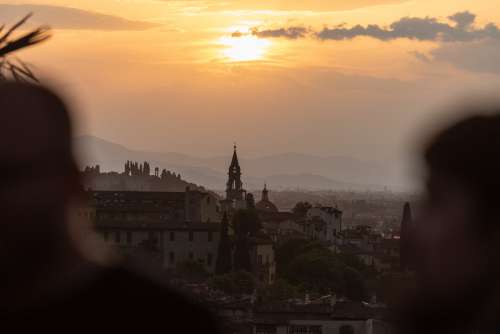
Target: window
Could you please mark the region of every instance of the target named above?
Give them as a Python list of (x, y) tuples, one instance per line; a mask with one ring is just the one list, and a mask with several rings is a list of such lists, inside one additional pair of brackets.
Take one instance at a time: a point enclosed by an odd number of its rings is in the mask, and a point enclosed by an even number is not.
[(208, 253), (207, 256), (207, 265), (210, 266), (212, 265), (213, 259), (213, 255), (210, 253)]
[(115, 234), (115, 243), (120, 243), (121, 241), (121, 236), (120, 231), (116, 231)]
[(262, 259), (263, 261), (262, 255), (258, 255), (258, 264), (261, 265), (262, 263)]
[(189, 252), (189, 256), (188, 254), (189, 258), (190, 261), (191, 259), (191, 262), (194, 258), (194, 256), (193, 252)]
[(132, 233), (131, 231), (127, 231), (126, 237), (127, 243), (127, 244), (131, 244), (132, 242)]
[(194, 239), (194, 232), (193, 231), (189, 231), (189, 241), (191, 241), (191, 243)]
[(175, 233), (176, 232), (172, 231), (170, 233), (170, 241), (175, 241)]
[(322, 327), (320, 326), (290, 326), (288, 329), (288, 334), (322, 334)]
[(310, 326), (309, 329), (309, 333), (312, 334), (322, 334), (322, 327), (320, 326)]
[(175, 254), (174, 252), (170, 252), (169, 255), (169, 262), (170, 264), (174, 264), (175, 262)]
[(290, 326), (288, 332), (288, 334), (308, 334), (308, 327), (306, 326)]
[(255, 333), (258, 334), (276, 334), (277, 332), (277, 328), (276, 326), (268, 325), (256, 325), (256, 329)]
[(208, 242), (212, 242), (213, 240), (213, 233), (214, 232), (210, 231), (208, 233)]

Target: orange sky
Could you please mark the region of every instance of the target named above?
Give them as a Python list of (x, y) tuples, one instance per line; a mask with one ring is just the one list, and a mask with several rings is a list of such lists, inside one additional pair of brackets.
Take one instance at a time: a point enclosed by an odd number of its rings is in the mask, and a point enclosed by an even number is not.
[[(245, 154), (252, 156), (286, 152), (306, 152), (323, 155), (347, 155), (366, 160), (398, 165), (405, 161), (415, 137), (442, 108), (470, 96), (494, 96), (500, 85), (500, 67), (495, 61), (500, 55), (500, 37), (493, 36), (446, 40), (442, 37), (422, 39), (400, 37), (386, 40), (372, 36), (360, 36), (342, 40), (320, 39), (321, 30), (376, 24), (381, 29), (390, 30), (390, 24), (406, 17), (427, 18), (452, 27), (456, 24), (447, 17), (458, 12), (468, 11), (476, 15), (475, 22), (465, 30), (481, 31), (486, 23), (500, 24), (499, 1), (474, 0), (411, 1), (381, 0), (250, 1), (246, 0), (171, 1), (149, 0), (30, 0), (31, 7), (0, 9), (0, 20), (14, 20), (20, 12), (32, 9), (35, 13), (33, 24), (48, 23), (54, 27), (53, 38), (43, 45), (23, 52), (19, 55), (33, 64), (42, 78), (55, 84), (71, 98), (77, 110), (78, 132), (93, 135), (136, 148), (160, 151), (174, 151), (203, 156), (227, 153), (235, 140)], [(283, 37), (257, 37), (251, 31), (275, 31), (291, 27), (305, 28), (305, 35), (295, 39)], [(417, 26), (412, 34), (424, 34), (426, 27)], [(64, 12), (67, 6), (85, 11)], [(231, 37), (237, 30), (243, 37)], [(23, 4), (22, 0), (8, 3)]]

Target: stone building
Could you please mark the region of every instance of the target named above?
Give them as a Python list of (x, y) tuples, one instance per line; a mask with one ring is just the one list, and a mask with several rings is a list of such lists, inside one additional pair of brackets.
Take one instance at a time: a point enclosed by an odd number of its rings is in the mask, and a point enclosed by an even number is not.
[(256, 334), (389, 334), (393, 332), (393, 328), (388, 322), (384, 321), (387, 312), (385, 308), (354, 301), (336, 301), (333, 296), (331, 303), (325, 304), (274, 304), (262, 305), (253, 309), (253, 318), (250, 322), (253, 330), (252, 332)]
[(133, 220), (123, 221), (112, 220), (97, 220), (95, 226), (105, 243), (118, 250), (124, 255), (140, 255), (151, 261), (155, 261), (164, 268), (175, 269), (178, 264), (187, 261), (195, 261), (204, 265), (208, 272), (214, 273), (220, 234), (220, 223), (199, 223), (187, 222), (183, 224), (174, 224), (160, 221), (150, 222)]
[(220, 208), (217, 197), (211, 193), (194, 190), (187, 188), (185, 192), (152, 192), (130, 191), (87, 191), (87, 197), (90, 203), (89, 206), (95, 210), (95, 217), (96, 221), (103, 220), (126, 221), (154, 221), (175, 224), (187, 222), (220, 222), (221, 216)]
[(251, 250), (250, 255), (253, 269), (253, 273), (258, 282), (265, 285), (273, 284), (276, 278), (276, 267), (274, 247), (273, 241), (264, 233), (260, 233), (260, 234), (250, 239)]
[(334, 207), (324, 206), (318, 206), (307, 210), (306, 219), (303, 223), (302, 221), (304, 233), (312, 240), (317, 240), (326, 244), (334, 244), (337, 237), (337, 234), (341, 232), (342, 228), (342, 211)]
[(204, 264), (208, 272), (214, 272), (220, 234), (220, 207), (217, 198), (211, 193), (187, 188), (185, 192), (154, 192), (132, 191), (87, 191), (87, 205), (78, 209), (78, 215), (91, 222), (106, 244), (117, 250), (124, 255), (139, 255), (168, 269), (173, 269), (181, 262), (191, 260)]

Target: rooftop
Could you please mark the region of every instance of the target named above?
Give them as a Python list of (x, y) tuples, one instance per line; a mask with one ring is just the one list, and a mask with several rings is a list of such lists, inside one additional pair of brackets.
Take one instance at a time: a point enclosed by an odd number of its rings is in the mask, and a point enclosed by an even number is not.
[(95, 223), (96, 228), (101, 229), (113, 229), (154, 230), (177, 231), (220, 231), (220, 223), (187, 222), (183, 224), (175, 223), (171, 223), (163, 221), (151, 220), (152, 221), (134, 220), (128, 221), (120, 220), (122, 221), (110, 220), (100, 220)]

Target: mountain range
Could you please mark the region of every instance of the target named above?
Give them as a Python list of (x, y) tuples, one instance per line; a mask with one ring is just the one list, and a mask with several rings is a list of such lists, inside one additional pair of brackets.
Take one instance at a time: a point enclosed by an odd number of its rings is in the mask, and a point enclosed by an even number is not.
[[(246, 189), (252, 190), (261, 189), (266, 182), (274, 190), (296, 189), (307, 190), (381, 190), (386, 188), (397, 189), (398, 186), (391, 182), (394, 178), (392, 173), (386, 168), (376, 163), (360, 161), (353, 158), (341, 156), (333, 156), (325, 157), (299, 153), (286, 153), (246, 159), (243, 152), (239, 152), (239, 159), (243, 174), (242, 178)], [(173, 172), (180, 173), (184, 179), (213, 190), (224, 190), (227, 177), (227, 169), (231, 159), (232, 152), (228, 152), (228, 156), (217, 156), (205, 158), (195, 157), (180, 153), (170, 152), (151, 152), (131, 149), (122, 145), (91, 136), (81, 136), (75, 138), (74, 145), (82, 170), (85, 166), (99, 164), (102, 171), (123, 171), (124, 162), (128, 160), (143, 162), (148, 161), (152, 167), (164, 168)]]

